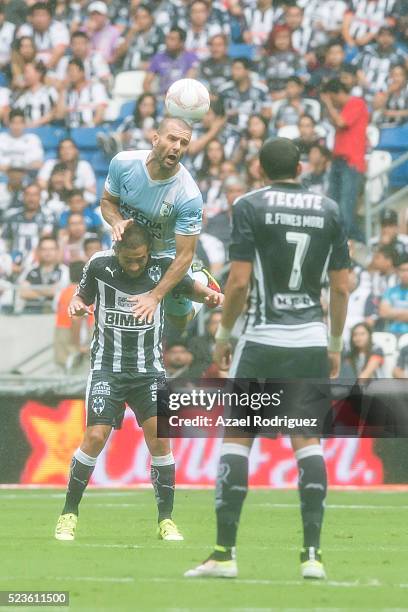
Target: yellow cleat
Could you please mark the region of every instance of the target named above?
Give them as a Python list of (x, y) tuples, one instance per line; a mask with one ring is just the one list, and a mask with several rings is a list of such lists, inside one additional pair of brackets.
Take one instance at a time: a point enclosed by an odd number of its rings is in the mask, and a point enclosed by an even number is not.
[(313, 547), (302, 549), (301, 554), (301, 574), (303, 578), (307, 579), (318, 580), (322, 580), (326, 579), (326, 575), (322, 561), (322, 557), (321, 550), (318, 550)]
[(63, 541), (73, 541), (75, 538), (75, 532), (78, 520), (78, 516), (72, 513), (60, 515), (57, 523), (55, 531), (55, 539)]
[(183, 541), (184, 539), (183, 535), (180, 532), (178, 528), (174, 522), (170, 519), (164, 519), (159, 522), (157, 533), (159, 539), (167, 541)]

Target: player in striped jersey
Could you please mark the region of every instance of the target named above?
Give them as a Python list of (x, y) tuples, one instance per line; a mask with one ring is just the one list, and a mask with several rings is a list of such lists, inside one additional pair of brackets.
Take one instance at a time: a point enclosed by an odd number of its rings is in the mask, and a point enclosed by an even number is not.
[[(120, 428), (125, 410), (125, 402), (130, 406), (143, 430), (146, 443), (152, 456), (151, 475), (158, 508), (158, 536), (164, 540), (183, 540), (182, 536), (172, 519), (175, 478), (175, 466), (169, 440), (157, 437), (157, 390), (166, 389), (161, 344), (163, 321), (163, 311), (160, 304), (151, 323), (137, 318), (132, 314), (133, 303), (129, 300), (134, 296), (142, 296), (156, 287), (172, 261), (169, 257), (155, 257), (150, 255), (151, 237), (144, 228), (131, 223), (113, 250), (96, 253), (85, 267), (76, 293), (69, 306), (70, 317), (81, 316), (90, 312), (90, 306), (95, 303), (95, 329), (91, 352), (91, 368), (86, 393), (87, 427), (83, 441), (73, 456), (65, 505), (56, 527), (55, 538), (61, 540), (74, 540), (78, 514), (78, 507), (99, 455), (104, 447), (112, 428)], [(173, 293), (186, 295), (213, 307), (221, 305), (223, 296), (185, 275), (173, 289)]]

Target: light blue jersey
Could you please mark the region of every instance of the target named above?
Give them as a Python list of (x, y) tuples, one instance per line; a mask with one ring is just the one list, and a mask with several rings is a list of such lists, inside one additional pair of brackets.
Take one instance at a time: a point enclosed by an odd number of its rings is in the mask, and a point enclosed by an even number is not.
[(105, 187), (111, 195), (120, 198), (120, 212), (125, 219), (133, 218), (136, 222), (146, 227), (153, 237), (152, 255), (175, 255), (175, 234), (188, 235), (198, 235), (201, 230), (203, 202), (201, 194), (197, 185), (188, 170), (181, 164), (178, 172), (171, 178), (164, 180), (154, 180), (150, 178), (146, 164), (150, 150), (127, 151), (117, 154), (111, 161)]

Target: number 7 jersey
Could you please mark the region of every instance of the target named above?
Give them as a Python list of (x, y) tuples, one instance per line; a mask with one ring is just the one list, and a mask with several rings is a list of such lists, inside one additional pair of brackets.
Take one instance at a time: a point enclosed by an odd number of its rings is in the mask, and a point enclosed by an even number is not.
[(333, 200), (306, 190), (299, 184), (281, 182), (249, 193), (237, 199), (233, 207), (232, 242), (230, 248), (230, 261), (245, 261), (253, 264), (249, 302), (244, 333), (247, 340), (269, 345), (285, 347), (327, 346), (327, 328), (324, 322), (320, 300), (322, 287), (326, 280), (328, 271), (346, 269), (350, 266), (347, 242), (337, 205)]

